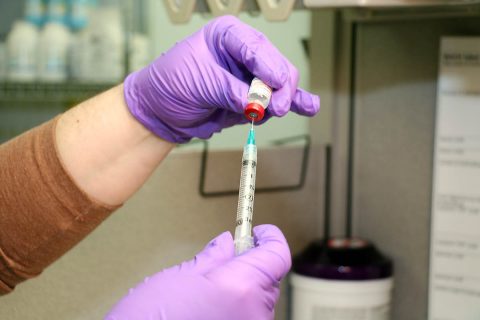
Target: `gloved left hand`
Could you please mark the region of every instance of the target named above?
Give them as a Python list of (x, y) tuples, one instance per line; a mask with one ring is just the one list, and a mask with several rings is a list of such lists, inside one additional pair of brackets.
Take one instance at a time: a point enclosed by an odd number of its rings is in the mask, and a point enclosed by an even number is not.
[(132, 290), (110, 312), (104, 320), (245, 320), (274, 320), (274, 308), (279, 296), (279, 283), (289, 270), (291, 265), (291, 257), (287, 242), (279, 229), (272, 225), (262, 225), (254, 228), (255, 247), (239, 256), (234, 256), (234, 245), (231, 233), (225, 232), (210, 242), (193, 260), (165, 270), (145, 280)]
[(145, 68), (128, 76), (124, 83), (125, 98), (131, 114), (151, 132), (168, 141), (176, 143), (184, 143), (195, 137), (205, 139), (227, 127), (247, 122), (243, 111), (247, 104), (247, 93), (251, 80), (256, 76), (274, 89), (270, 104), (265, 113), (265, 120), (272, 116), (282, 116), (291, 111), (303, 115), (312, 116), (318, 112), (320, 105), (319, 97), (298, 88), (298, 73), (294, 66), (272, 45), (264, 35), (232, 16), (223, 16), (213, 20), (195, 33), (177, 44)]

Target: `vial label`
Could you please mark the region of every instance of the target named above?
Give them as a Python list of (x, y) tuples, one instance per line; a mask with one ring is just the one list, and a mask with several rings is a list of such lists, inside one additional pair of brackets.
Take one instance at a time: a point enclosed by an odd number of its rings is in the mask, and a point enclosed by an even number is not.
[(51, 79), (62, 80), (66, 79), (67, 75), (67, 65), (66, 60), (64, 57), (56, 55), (51, 55), (46, 58), (42, 65), (39, 66), (39, 77), (45, 80)]
[(312, 319), (311, 320), (389, 320), (389, 304), (366, 308), (352, 308), (346, 307), (342, 308), (334, 307), (322, 306), (318, 306), (314, 307)]
[(32, 80), (35, 78), (36, 68), (35, 52), (33, 48), (26, 48), (18, 46), (8, 52), (7, 73), (9, 78), (14, 81), (21, 80)]
[(258, 78), (254, 78), (250, 86), (248, 93), (248, 101), (251, 102), (256, 102), (260, 104), (265, 108), (267, 107), (270, 101), (272, 90), (271, 88)]

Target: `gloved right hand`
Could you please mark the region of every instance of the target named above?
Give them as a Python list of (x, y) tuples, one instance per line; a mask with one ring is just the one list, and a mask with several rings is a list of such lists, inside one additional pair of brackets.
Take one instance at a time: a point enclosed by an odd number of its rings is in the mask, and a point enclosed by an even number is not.
[(247, 122), (244, 113), (249, 85), (254, 76), (259, 78), (274, 89), (271, 100), (264, 119), (274, 116), (282, 116), (291, 111), (303, 115), (312, 116), (318, 112), (320, 105), (319, 97), (298, 88), (298, 71), (268, 40), (263, 34), (232, 16), (223, 16), (213, 20), (191, 36), (178, 43), (148, 66), (128, 76), (124, 83), (124, 93), (127, 105), (132, 115), (149, 130), (165, 140), (175, 143), (184, 143), (195, 137), (205, 139), (227, 127)]
[(231, 233), (225, 232), (210, 242), (193, 260), (165, 270), (151, 277), (147, 278), (135, 288), (116, 305), (104, 319), (109, 320), (245, 320), (274, 320), (274, 308), (279, 296), (279, 283), (289, 270), (291, 265), (291, 256), (287, 242), (280, 230), (272, 225), (262, 225), (254, 228), (255, 247), (239, 256), (234, 256), (234, 245)]

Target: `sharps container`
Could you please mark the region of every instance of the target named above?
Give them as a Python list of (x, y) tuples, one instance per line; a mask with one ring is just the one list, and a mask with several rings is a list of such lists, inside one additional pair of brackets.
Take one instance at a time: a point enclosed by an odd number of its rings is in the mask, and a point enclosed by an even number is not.
[(388, 320), (390, 316), (391, 293), (393, 285), (393, 268), (391, 260), (384, 256), (369, 242), (361, 239), (341, 238), (332, 238), (327, 241), (321, 240), (312, 243), (302, 252), (294, 258), (293, 269), (290, 279), (292, 289), (291, 304), (292, 320)]

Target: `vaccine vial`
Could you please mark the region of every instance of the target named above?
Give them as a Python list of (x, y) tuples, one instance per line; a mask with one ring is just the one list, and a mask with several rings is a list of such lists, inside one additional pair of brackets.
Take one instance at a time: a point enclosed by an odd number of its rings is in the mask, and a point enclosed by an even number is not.
[(263, 119), (265, 109), (267, 108), (271, 98), (272, 93), (272, 89), (262, 81), (258, 78), (254, 78), (251, 83), (248, 93), (248, 103), (246, 107), (244, 112), (246, 117), (251, 121), (257, 122)]

